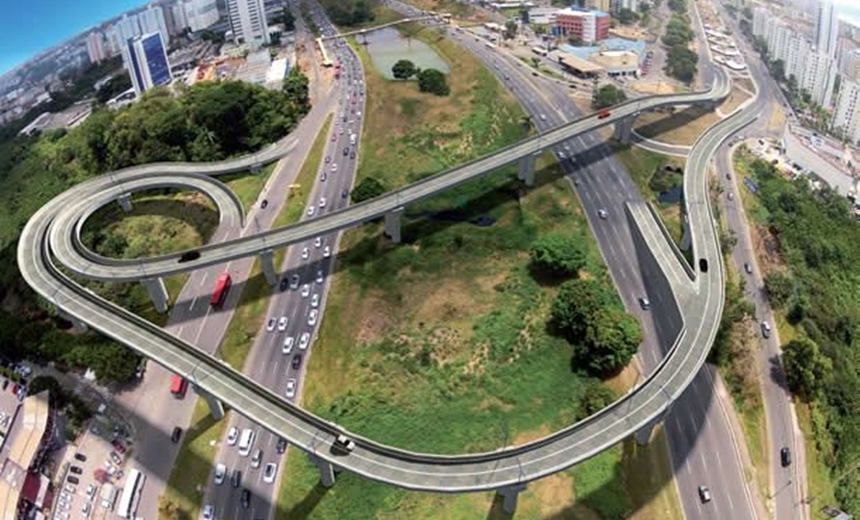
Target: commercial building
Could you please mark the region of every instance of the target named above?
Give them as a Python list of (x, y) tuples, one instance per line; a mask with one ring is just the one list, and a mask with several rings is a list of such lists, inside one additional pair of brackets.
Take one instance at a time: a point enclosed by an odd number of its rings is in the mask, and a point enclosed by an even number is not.
[(588, 77), (602, 73), (611, 76), (635, 76), (639, 74), (645, 53), (645, 42), (641, 40), (629, 40), (621, 38), (609, 38), (595, 46), (579, 46), (563, 45), (559, 47), (559, 51), (552, 54), (552, 59), (557, 61), (573, 74), (583, 77)]
[(87, 52), (91, 63), (97, 64), (106, 58), (105, 48), (103, 43), (104, 38), (101, 32), (97, 31), (93, 31), (87, 36), (86, 43)]
[(171, 72), (164, 45), (160, 33), (154, 32), (128, 41), (123, 51), (123, 59), (130, 76), (135, 92), (138, 96), (150, 88), (167, 84), (172, 80)]
[(209, 27), (217, 23), (220, 18), (220, 14), (216, 0), (187, 0), (184, 4), (188, 26), (192, 32), (200, 31)]
[(612, 11), (611, 4), (611, 0), (587, 0), (585, 3), (585, 7), (589, 9), (602, 11), (607, 12)]
[[(51, 434), (54, 428), (54, 415), (50, 409), (48, 392), (44, 391), (38, 395), (25, 397), (20, 401), (18, 396), (3, 390), (0, 394), (0, 516), (5, 520), (21, 520), (28, 518), (44, 517), (43, 510), (50, 508), (53, 499), (50, 489), (50, 480), (38, 470), (50, 446)], [(25, 390), (19, 390), (22, 397)]]
[(157, 5), (153, 5), (142, 11), (136, 14), (138, 19), (141, 31), (141, 35), (143, 34), (160, 33), (162, 41), (165, 48), (169, 47), (170, 39), (169, 33), (163, 11), (162, 7)]
[(253, 48), (268, 44), (270, 40), (264, 7), (263, 0), (228, 0), (228, 11), (231, 30), (236, 44), (247, 44)]
[(607, 13), (600, 11), (571, 8), (560, 9), (556, 14), (553, 29), (554, 34), (561, 36), (578, 38), (584, 43), (593, 43), (606, 39), (609, 35), (610, 17)]
[(836, 57), (838, 30), (838, 23), (836, 14), (832, 0), (819, 0), (816, 9), (814, 38), (814, 42), (817, 49), (833, 58)]
[(854, 144), (860, 141), (860, 82), (856, 79), (848, 77), (843, 77), (837, 98), (836, 105), (832, 122), (832, 128), (839, 131)]

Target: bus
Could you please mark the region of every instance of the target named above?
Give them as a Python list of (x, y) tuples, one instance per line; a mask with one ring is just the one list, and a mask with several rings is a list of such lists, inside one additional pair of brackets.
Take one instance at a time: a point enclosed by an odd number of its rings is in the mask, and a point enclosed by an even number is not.
[(210, 302), (210, 306), (215, 307), (219, 307), (223, 304), (232, 282), (229, 273), (222, 273), (217, 280)]
[(174, 374), (172, 377), (171, 382), (170, 392), (178, 399), (183, 399), (185, 395), (187, 390), (188, 384), (187, 380), (182, 377), (178, 375)]
[(132, 469), (129, 473), (118, 505), (117, 513), (120, 518), (134, 518), (134, 514), (137, 508), (138, 503), (141, 491), (145, 481), (145, 475), (136, 469)]
[(539, 47), (534, 47), (533, 49), (532, 47), (532, 52), (541, 56), (545, 57), (548, 55), (548, 51), (546, 49)]

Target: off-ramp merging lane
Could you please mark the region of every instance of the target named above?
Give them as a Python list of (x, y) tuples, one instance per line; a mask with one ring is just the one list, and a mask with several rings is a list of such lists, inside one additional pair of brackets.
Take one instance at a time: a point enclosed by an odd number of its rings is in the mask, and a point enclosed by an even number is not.
[[(367, 202), (291, 226), (200, 248), (201, 258), (179, 264), (180, 254), (137, 260), (106, 259), (86, 250), (78, 238), (84, 219), (96, 209), (123, 194), (139, 190), (169, 186), (201, 190), (216, 202), (223, 218), (242, 218), (241, 206), (212, 175), (245, 170), (285, 155), (298, 143), (288, 137), (257, 154), (232, 161), (201, 164), (150, 164), (107, 174), (79, 184), (46, 204), (29, 221), (19, 241), (18, 262), (26, 282), (65, 314), (83, 322), (187, 378), (197, 387), (307, 452), (320, 467), (324, 483), (331, 483), (334, 468), (341, 468), (372, 479), (410, 489), (441, 492), (497, 490), (515, 495), (523, 484), (561, 470), (590, 457), (637, 432), (649, 432), (702, 366), (716, 332), (722, 311), (724, 283), (719, 239), (710, 211), (707, 183), (708, 164), (718, 143), (755, 117), (744, 110), (711, 128), (693, 147), (685, 180), (685, 201), (692, 231), (697, 270), (692, 279), (671, 250), (654, 242), (666, 239), (654, 231), (654, 223), (640, 222), (640, 231), (670, 279), (685, 326), (663, 362), (643, 384), (597, 414), (537, 441), (488, 453), (447, 456), (409, 452), (354, 435), (355, 450), (344, 456), (331, 449), (341, 428), (290, 403), (220, 361), (137, 316), (87, 291), (61, 271), (57, 265), (86, 278), (117, 282), (162, 277), (261, 253), (378, 218), (516, 161), (532, 162), (537, 152), (609, 123), (629, 124), (639, 112), (664, 106), (719, 102), (729, 94), (730, 78), (721, 71), (710, 91), (639, 98), (611, 108), (609, 116), (593, 114)], [(642, 209), (630, 207), (630, 213), (637, 221)]]

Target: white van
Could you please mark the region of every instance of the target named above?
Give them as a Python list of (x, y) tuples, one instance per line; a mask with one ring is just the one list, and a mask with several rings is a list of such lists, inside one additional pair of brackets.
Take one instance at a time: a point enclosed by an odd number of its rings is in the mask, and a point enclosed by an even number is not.
[(248, 456), (250, 454), (251, 448), (255, 439), (255, 432), (250, 429), (244, 429), (241, 436), (239, 444), (239, 454), (244, 457)]
[(351, 145), (355, 145), (356, 143), (356, 133), (355, 135), (354, 133), (350, 135), (350, 143)]

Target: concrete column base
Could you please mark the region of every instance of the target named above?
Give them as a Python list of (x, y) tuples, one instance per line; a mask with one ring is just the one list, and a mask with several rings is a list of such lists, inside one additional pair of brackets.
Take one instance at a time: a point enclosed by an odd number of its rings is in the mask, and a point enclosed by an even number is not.
[(401, 207), (385, 214), (384, 219), (384, 232), (394, 243), (400, 243), (402, 238), (401, 235), (401, 217), (405, 210), (405, 208)]
[(81, 320), (63, 311), (59, 311), (59, 316), (63, 319), (70, 322), (72, 325), (74, 330), (79, 333), (86, 333), (89, 329), (87, 324)]
[(219, 420), (225, 416), (225, 409), (223, 403), (213, 395), (198, 386), (193, 385), (193, 389), (197, 395), (205, 399), (209, 408), (210, 412), (214, 419)]
[(320, 473), (320, 481), (324, 487), (329, 488), (333, 486), (335, 482), (335, 476), (334, 465), (327, 461), (313, 454), (308, 453), (309, 457), (311, 463), (317, 466)]
[(503, 510), (508, 514), (514, 514), (517, 506), (519, 494), (527, 488), (525, 483), (508, 486), (497, 490), (497, 494), (503, 497)]
[(128, 212), (132, 211), (132, 202), (130, 193), (126, 193), (119, 196), (117, 200), (123, 211)]
[(629, 144), (632, 136), (633, 125), (638, 114), (635, 114), (615, 122), (615, 127), (613, 135), (613, 138), (623, 144)]
[(645, 446), (649, 444), (656, 426), (663, 422), (664, 414), (663, 413), (635, 432), (634, 437), (636, 443), (640, 446)]
[(521, 158), (519, 162), (518, 179), (524, 182), (528, 186), (533, 186), (535, 181), (535, 171), (536, 155), (531, 154)]
[(278, 283), (278, 276), (275, 269), (272, 250), (267, 250), (260, 253), (259, 257), (264, 275), (268, 284), (273, 286)]
[(161, 313), (167, 312), (169, 296), (162, 278), (158, 277), (154, 278), (143, 279), (141, 282), (146, 289), (157, 311)]

